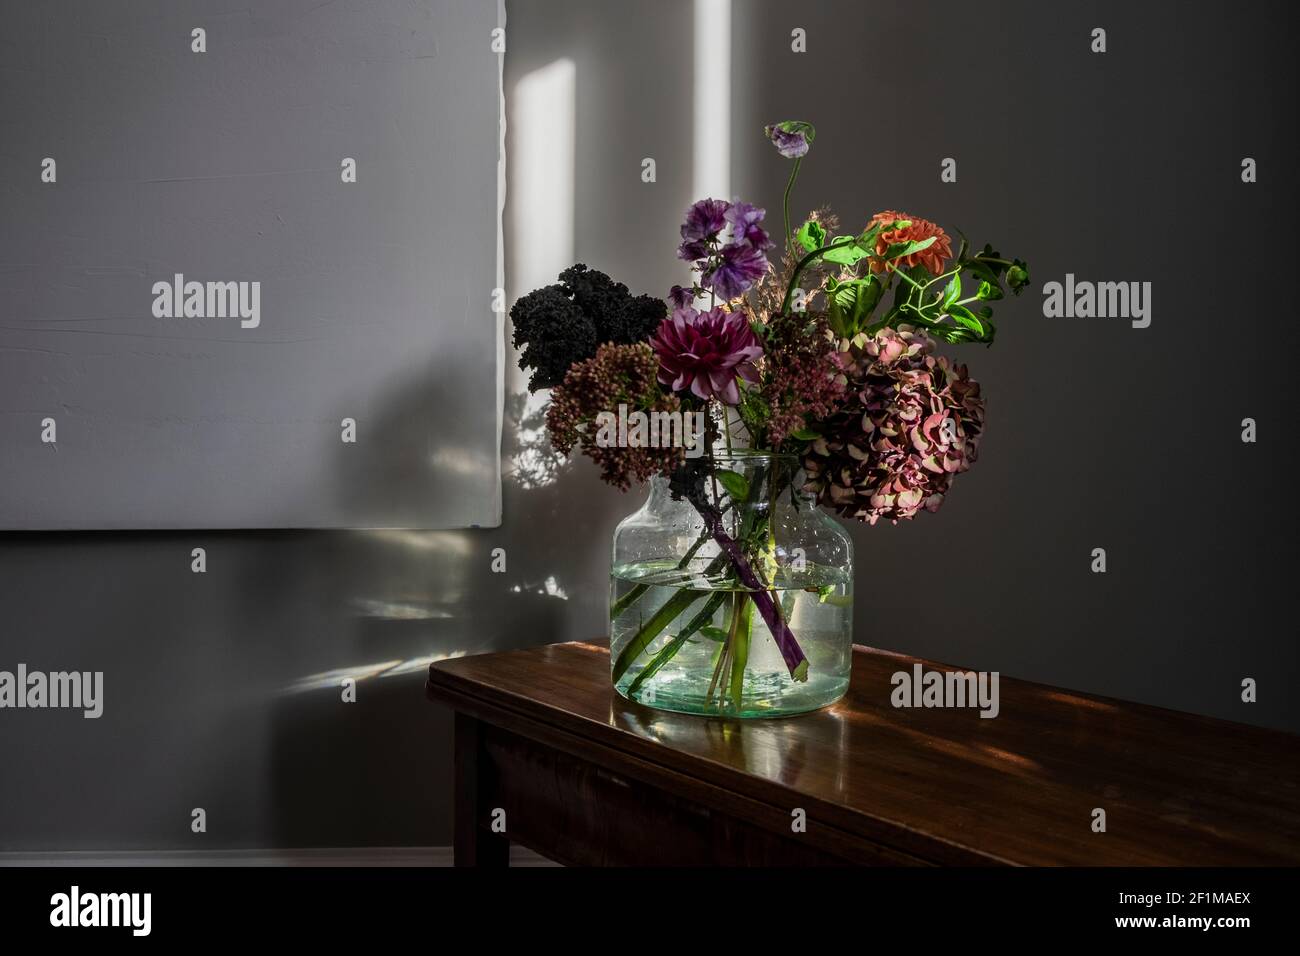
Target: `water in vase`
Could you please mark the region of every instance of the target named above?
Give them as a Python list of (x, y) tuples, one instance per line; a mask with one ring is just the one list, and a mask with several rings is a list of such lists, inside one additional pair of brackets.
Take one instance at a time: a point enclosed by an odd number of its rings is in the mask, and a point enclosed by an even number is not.
[(750, 594), (729, 575), (709, 576), (667, 560), (618, 565), (612, 571), (611, 655), (616, 688), (624, 697), (662, 709), (697, 714), (746, 717), (782, 716), (806, 712), (834, 703), (848, 688), (851, 659), (851, 575), (842, 569), (809, 564), (797, 571), (785, 567), (776, 571), (770, 593), (807, 659), (806, 680), (795, 680), (763, 616), (755, 611)]

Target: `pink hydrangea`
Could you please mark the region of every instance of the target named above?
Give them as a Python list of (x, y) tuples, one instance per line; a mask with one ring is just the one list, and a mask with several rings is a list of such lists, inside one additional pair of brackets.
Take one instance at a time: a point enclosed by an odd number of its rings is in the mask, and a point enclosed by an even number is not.
[(910, 519), (920, 510), (938, 511), (954, 477), (976, 460), (984, 422), (984, 404), (978, 383), (969, 378), (966, 367), (934, 354), (934, 340), (905, 324), (897, 329), (883, 329), (851, 352), (845, 371), (850, 393), (838, 412), (815, 426), (822, 436), (810, 445), (804, 463), (809, 476), (808, 488), (817, 492), (822, 504), (842, 515), (868, 521)]

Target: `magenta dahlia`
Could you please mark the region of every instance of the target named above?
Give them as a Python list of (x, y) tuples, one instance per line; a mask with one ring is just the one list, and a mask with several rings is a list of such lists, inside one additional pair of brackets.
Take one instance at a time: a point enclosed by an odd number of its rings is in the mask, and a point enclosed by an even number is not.
[(754, 363), (764, 352), (743, 312), (729, 312), (720, 306), (702, 313), (690, 307), (677, 308), (671, 316), (663, 320), (650, 342), (660, 360), (658, 381), (675, 392), (688, 390), (700, 399), (716, 398), (730, 406), (739, 403), (738, 377), (748, 382), (756, 382), (757, 374)]

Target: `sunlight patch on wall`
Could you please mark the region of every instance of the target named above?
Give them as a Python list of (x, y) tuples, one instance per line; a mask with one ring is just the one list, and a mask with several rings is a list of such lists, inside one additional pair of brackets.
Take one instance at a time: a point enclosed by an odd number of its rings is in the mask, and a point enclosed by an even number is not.
[[(509, 224), (514, 250), (511, 293), (530, 290), (555, 282), (558, 273), (572, 264), (575, 253), (576, 64), (570, 58), (560, 58), (521, 77), (511, 94), (509, 123), (512, 140), (509, 194), (511, 198)], [(553, 468), (545, 461), (547, 446), (540, 413), (548, 395), (544, 393), (526, 395), (518, 432), (518, 450), (507, 466), (508, 473), (519, 475), (526, 486), (537, 487), (554, 481)], [(512, 349), (507, 376), (507, 390), (516, 395), (526, 391), (526, 379)]]
[(731, 0), (694, 0), (693, 159), (693, 200), (708, 197), (730, 199), (731, 32)]

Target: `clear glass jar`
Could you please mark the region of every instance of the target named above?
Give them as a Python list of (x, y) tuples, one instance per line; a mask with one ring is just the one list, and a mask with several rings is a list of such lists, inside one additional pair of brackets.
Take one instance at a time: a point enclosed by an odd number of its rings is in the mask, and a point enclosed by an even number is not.
[(619, 524), (614, 534), (611, 579), (611, 655), (613, 684), (620, 694), (639, 703), (671, 711), (735, 717), (783, 716), (811, 711), (834, 702), (847, 691), (852, 655), (852, 543), (845, 530), (804, 491), (797, 458), (745, 451), (720, 454), (691, 461), (672, 479), (654, 477), (646, 504)]

